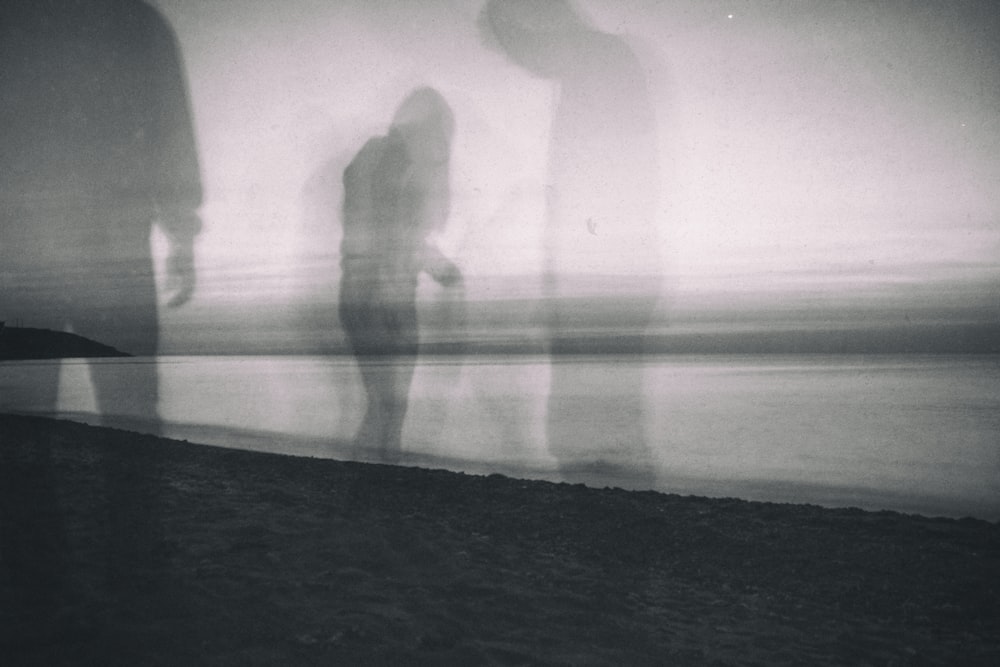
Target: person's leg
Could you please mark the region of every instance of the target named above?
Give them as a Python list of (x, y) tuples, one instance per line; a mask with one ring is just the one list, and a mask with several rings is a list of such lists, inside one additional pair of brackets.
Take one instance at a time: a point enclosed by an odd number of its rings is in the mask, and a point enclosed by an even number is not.
[(386, 416), (388, 409), (387, 387), (391, 385), (391, 379), (387, 377), (386, 365), (383, 357), (372, 355), (358, 355), (357, 361), (366, 397), (366, 407), (364, 416), (354, 438), (355, 448), (359, 455), (370, 449), (380, 449), (385, 437)]
[(366, 412), (355, 439), (356, 447), (376, 451), (379, 458), (387, 462), (398, 460), (402, 448), (401, 437), (408, 405), (408, 393), (415, 365), (415, 355), (372, 355), (360, 357), (358, 362), (368, 401)]
[(363, 277), (345, 271), (342, 281), (338, 313), (341, 324), (357, 363), (366, 399), (365, 413), (354, 437), (354, 448), (357, 456), (362, 456), (372, 448), (380, 448), (384, 438), (385, 418), (388, 404), (387, 389), (391, 379), (387, 377), (383, 345), (382, 322), (383, 318), (379, 307), (371, 302), (372, 284)]
[[(65, 315), (66, 307), (64, 300), (58, 292), (62, 290), (58, 267), (19, 267), (13, 263), (14, 259), (2, 249), (4, 239), (0, 238), (0, 319), (7, 319), (5, 327), (40, 329), (63, 331), (67, 324)], [(58, 359), (31, 361), (15, 370), (24, 381), (18, 381), (15, 396), (0, 395), (0, 409), (51, 414), (57, 410), (60, 363)]]
[[(11, 591), (14, 604), (2, 605), (8, 613), (21, 615), (52, 607), (63, 593), (65, 586), (65, 535), (63, 514), (58, 499), (49, 439), (28, 422), (18, 423), (5, 432), (0, 450), (0, 588)], [(45, 291), (34, 291), (47, 276), (34, 276), (28, 271), (3, 273), (0, 267), (0, 312), (10, 316), (31, 315), (25, 326), (61, 330), (64, 324), (58, 314), (58, 303)], [(49, 415), (57, 410), (60, 363), (58, 359), (30, 362), (22, 367), (24, 381), (18, 381), (16, 402), (12, 404), (12, 409)], [(0, 624), (13, 620), (0, 617)]]
[(375, 448), (382, 459), (397, 460), (401, 449), (401, 437), (408, 404), (408, 395), (414, 370), (418, 344), (415, 301), (389, 305), (372, 305), (364, 300), (365, 295), (342, 289), (340, 311), (341, 321), (357, 359), (367, 398), (366, 413), (355, 439), (356, 448)]
[(115, 273), (110, 276), (92, 272), (94, 288), (77, 297), (72, 322), (75, 333), (113, 347), (136, 358), (100, 360), (90, 365), (90, 374), (101, 419), (105, 425), (156, 434), (160, 433), (159, 412), (159, 382), (155, 356), (158, 350), (159, 322), (156, 291), (150, 259), (114, 264)]
[[(34, 641), (58, 641), (58, 636), (72, 630), (67, 625), (79, 600), (79, 593), (74, 586), (66, 524), (66, 512), (59, 499), (60, 479), (52, 453), (52, 435), (49, 427), (28, 421), (11, 422), (4, 432), (0, 446), (0, 599), (6, 598), (7, 603), (0, 603), (0, 644), (21, 644)], [(23, 257), (7, 255), (0, 258), (0, 316), (14, 319), (6, 324), (63, 332), (66, 326), (63, 280), (58, 265), (18, 266)], [(60, 359), (31, 361), (20, 367), (25, 381), (19, 383), (12, 407), (17, 411), (53, 415), (57, 413), (61, 366)]]
[(385, 456), (397, 460), (402, 450), (402, 433), (408, 408), (408, 399), (416, 364), (419, 346), (415, 297), (413, 301), (401, 304), (392, 311), (390, 323), (391, 347), (393, 353), (387, 365), (386, 399), (388, 400), (383, 448)]
[(57, 635), (72, 630), (66, 625), (78, 600), (68, 568), (71, 561), (66, 531), (65, 511), (58, 499), (58, 479), (51, 454), (51, 434), (46, 427), (37, 428), (31, 421), (11, 423), (4, 433), (4, 441), (0, 451), (0, 599), (7, 600), (0, 605), (0, 646), (56, 641)]
[(395, 356), (387, 360), (385, 367), (386, 380), (384, 385), (386, 405), (383, 430), (383, 439), (381, 444), (382, 458), (388, 462), (397, 461), (402, 453), (402, 433), (408, 408), (409, 390), (415, 367), (415, 356)]
[[(158, 407), (159, 383), (155, 358), (159, 334), (155, 286), (144, 262), (132, 267), (124, 264), (118, 267), (121, 275), (108, 280), (105, 289), (115, 289), (120, 300), (111, 304), (97, 294), (79, 299), (86, 307), (77, 309), (72, 324), (77, 333), (135, 355), (135, 359), (96, 360), (90, 364), (90, 372), (102, 425), (156, 435), (161, 431)], [(162, 516), (160, 456), (157, 450), (138, 446), (129, 440), (109, 446), (104, 464), (107, 517), (106, 560), (108, 583), (119, 589), (155, 585), (161, 565), (164, 539)]]
[[(626, 475), (628, 484), (637, 488), (655, 488), (657, 477), (655, 461), (646, 438), (644, 409), (645, 391), (642, 350), (644, 334), (655, 303), (655, 298), (640, 294), (623, 294), (617, 302), (603, 307), (622, 311), (606, 315), (573, 299), (550, 299), (549, 306), (548, 331), (551, 356), (550, 392), (547, 403), (547, 437), (549, 453), (558, 460), (565, 481), (594, 482), (592, 470), (607, 467), (607, 473)], [(614, 344), (612, 350), (623, 355), (602, 378), (594, 378), (597, 367), (579, 363), (573, 357), (581, 351), (576, 336), (596, 326), (607, 329), (608, 344)]]

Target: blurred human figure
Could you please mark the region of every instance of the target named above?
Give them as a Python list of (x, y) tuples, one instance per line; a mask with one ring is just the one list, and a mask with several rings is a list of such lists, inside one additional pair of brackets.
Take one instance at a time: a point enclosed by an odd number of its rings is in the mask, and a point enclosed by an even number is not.
[(450, 147), (455, 121), (449, 105), (437, 91), (426, 87), (411, 91), (396, 110), (387, 135), (369, 139), (344, 172), (343, 233), (341, 245), (341, 277), (339, 315), (360, 368), (367, 399), (366, 412), (355, 439), (356, 448), (374, 448), (383, 460), (396, 460), (401, 452), (401, 436), (419, 344), (416, 297), (418, 275), (424, 271), (444, 287), (460, 283), (460, 271), (428, 238), (444, 228), (450, 210)]
[(641, 363), (620, 364), (598, 395), (580, 394), (574, 367), (559, 362), (558, 356), (580, 350), (579, 342), (596, 329), (615, 337), (615, 350), (641, 353), (643, 336), (657, 301), (662, 281), (656, 218), (658, 179), (655, 116), (642, 66), (623, 38), (597, 31), (565, 0), (489, 0), (479, 18), (484, 40), (531, 74), (552, 81), (557, 95), (550, 135), (547, 217), (544, 233), (544, 303), (549, 350), (553, 358), (547, 421), (548, 447), (566, 470), (582, 456), (581, 423), (595, 422), (616, 433), (616, 443), (598, 443), (597, 457), (609, 455), (645, 471), (635, 486), (650, 486), (656, 481), (642, 427), (643, 388)]
[[(159, 329), (150, 234), (157, 221), (170, 243), (166, 266), (170, 306), (180, 306), (192, 296), (195, 284), (193, 245), (200, 226), (201, 185), (185, 81), (172, 30), (152, 8), (134, 0), (18, 0), (4, 3), (0, 12), (3, 98), (0, 102), (0, 199), (4, 203), (0, 215), (0, 313), (30, 326), (72, 331), (137, 356), (156, 355)], [(124, 392), (96, 365), (90, 370), (101, 415), (157, 415), (157, 388), (155, 368)], [(44, 404), (55, 406), (56, 377), (38, 389), (46, 394)]]
[[(150, 241), (153, 224), (158, 222), (169, 242), (167, 269), (168, 306), (178, 306), (190, 299), (195, 287), (193, 247), (200, 225), (201, 182), (181, 60), (170, 28), (153, 8), (135, 0), (14, 0), (0, 5), (0, 260), (0, 317), (22, 320), (26, 326), (72, 331), (140, 357), (156, 355), (159, 331), (157, 295)], [(58, 517), (58, 509), (47, 481), (48, 452), (37, 451), (34, 460), (15, 462), (24, 475), (6, 470), (1, 529), (4, 566), (32, 576), (21, 582), (26, 589), (59, 588), (60, 565), (51, 562), (57, 521), (36, 522), (37, 517)], [(154, 461), (138, 461), (131, 451), (108, 455), (109, 573), (114, 577), (149, 555), (157, 530)], [(121, 425), (120, 415), (136, 417), (147, 430), (157, 430), (158, 380), (154, 364), (140, 364), (122, 387), (113, 367), (94, 363), (89, 369), (102, 421)], [(36, 386), (38, 404), (56, 408), (59, 368), (55, 363)], [(141, 498), (138, 508), (126, 498)]]

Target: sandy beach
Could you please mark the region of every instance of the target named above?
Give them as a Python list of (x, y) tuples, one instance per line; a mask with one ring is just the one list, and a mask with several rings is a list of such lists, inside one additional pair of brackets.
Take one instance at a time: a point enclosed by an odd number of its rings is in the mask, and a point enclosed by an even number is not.
[[(1000, 525), (984, 521), (662, 494), (237, 451), (54, 420), (2, 415), (0, 429), (4, 517), (0, 662), (5, 665), (402, 665), (828, 665), (998, 664), (1000, 657)], [(34, 575), (58, 582), (58, 595), (43, 596), (25, 588), (18, 569), (27, 561)], [(31, 545), (47, 544), (59, 553), (24, 552)]]

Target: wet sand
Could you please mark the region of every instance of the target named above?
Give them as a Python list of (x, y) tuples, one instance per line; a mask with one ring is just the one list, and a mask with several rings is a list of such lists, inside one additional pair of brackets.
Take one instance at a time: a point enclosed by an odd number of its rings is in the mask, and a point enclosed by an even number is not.
[[(662, 494), (229, 450), (41, 418), (0, 416), (0, 461), (8, 474), (44, 467), (31, 507), (1, 488), (4, 504), (27, 516), (45, 504), (56, 512), (38, 523), (60, 530), (59, 554), (38, 554), (40, 562), (59, 563), (65, 594), (52, 606), (3, 604), (0, 665), (321, 665), (338, 664), (551, 665), (1000, 664), (1000, 523)], [(107, 519), (109, 498), (158, 525), (150, 558), (130, 560), (119, 554), (144, 538)], [(14, 601), (17, 588), (5, 553), (0, 600)], [(145, 478), (141, 484), (121, 482), (121, 457)]]

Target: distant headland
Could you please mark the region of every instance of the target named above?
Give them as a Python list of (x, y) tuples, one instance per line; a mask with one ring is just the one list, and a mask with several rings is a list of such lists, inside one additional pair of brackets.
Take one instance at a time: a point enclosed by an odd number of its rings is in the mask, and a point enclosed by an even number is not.
[(5, 326), (0, 322), (0, 361), (92, 357), (127, 357), (131, 355), (108, 346), (72, 333), (35, 328)]

